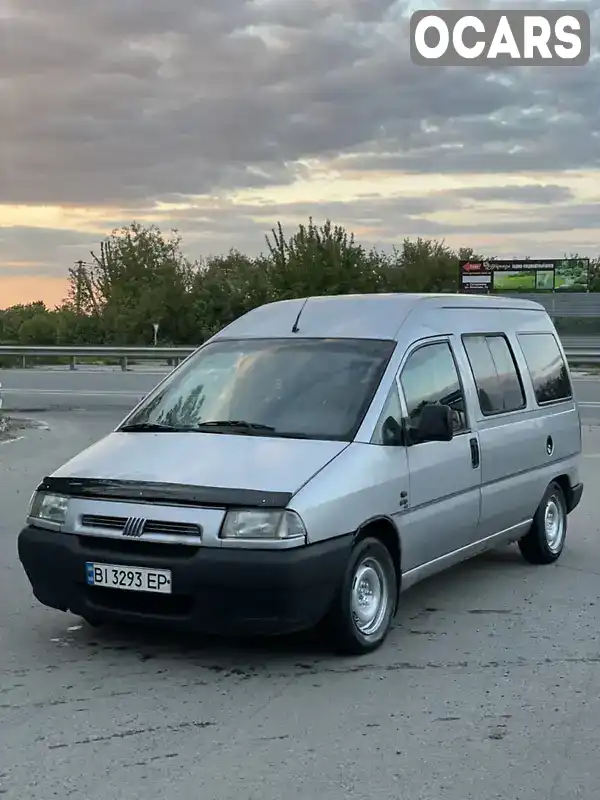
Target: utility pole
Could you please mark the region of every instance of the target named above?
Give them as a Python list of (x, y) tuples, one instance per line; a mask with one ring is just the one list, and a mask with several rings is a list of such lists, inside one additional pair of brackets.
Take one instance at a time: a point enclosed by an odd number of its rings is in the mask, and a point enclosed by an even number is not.
[(76, 305), (77, 315), (81, 314), (82, 300), (83, 276), (83, 269), (84, 263), (82, 259), (76, 262), (77, 267), (76, 296)]

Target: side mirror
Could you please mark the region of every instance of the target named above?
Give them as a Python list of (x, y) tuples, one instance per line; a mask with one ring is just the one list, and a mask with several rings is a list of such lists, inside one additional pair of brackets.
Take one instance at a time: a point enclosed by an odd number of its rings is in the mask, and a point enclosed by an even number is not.
[(405, 444), (404, 429), (393, 416), (388, 416), (383, 423), (382, 428), (382, 441), (385, 446), (401, 446)]
[(426, 404), (420, 410), (417, 420), (417, 424), (409, 428), (410, 436), (410, 443), (413, 444), (431, 441), (450, 441), (453, 437), (453, 425), (452, 412), (449, 406), (438, 404)]

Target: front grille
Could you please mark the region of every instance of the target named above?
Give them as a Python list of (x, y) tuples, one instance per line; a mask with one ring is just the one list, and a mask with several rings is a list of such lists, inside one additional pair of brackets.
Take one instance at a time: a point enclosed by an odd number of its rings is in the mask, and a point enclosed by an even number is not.
[(143, 531), (146, 534), (167, 534), (181, 536), (193, 536), (198, 537), (201, 533), (201, 529), (198, 525), (173, 521), (168, 521), (146, 520)]
[[(200, 526), (195, 524), (175, 521), (169, 521), (148, 519), (144, 523), (142, 534), (155, 534), (177, 536), (183, 536), (200, 537), (202, 530)], [(81, 523), (84, 527), (98, 529), (116, 531), (122, 532), (129, 518), (123, 517), (85, 514), (81, 516)]]
[(81, 516), (81, 524), (86, 527), (120, 531), (124, 529), (127, 519), (126, 517), (91, 515), (86, 514)]

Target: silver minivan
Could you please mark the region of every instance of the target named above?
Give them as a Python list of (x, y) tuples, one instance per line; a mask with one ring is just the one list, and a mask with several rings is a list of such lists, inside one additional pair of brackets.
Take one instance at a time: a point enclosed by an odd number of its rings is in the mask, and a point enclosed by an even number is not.
[(210, 339), (146, 396), (115, 430), (43, 480), (32, 498), (26, 525), (18, 539), (19, 556), (37, 599), (47, 606), (80, 615), (93, 625), (111, 621), (158, 624), (175, 629), (224, 634), (278, 634), (322, 626), (339, 652), (370, 652), (383, 643), (398, 606), (400, 593), (418, 581), (488, 549), (516, 542), (528, 563), (549, 564), (559, 557), (565, 544), (567, 516), (580, 502), (581, 422), (563, 349), (547, 312), (535, 302), (496, 296), (376, 294), (321, 297), (274, 302), (250, 311)]

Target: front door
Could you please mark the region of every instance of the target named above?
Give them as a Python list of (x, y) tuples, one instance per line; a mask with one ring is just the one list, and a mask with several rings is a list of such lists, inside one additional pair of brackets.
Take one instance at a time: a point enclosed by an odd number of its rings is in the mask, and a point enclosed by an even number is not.
[(454, 421), (454, 438), (447, 442), (425, 442), (407, 447), (409, 475), (409, 501), (406, 513), (402, 515), (403, 563), (405, 569), (410, 570), (474, 543), (477, 539), (481, 497), (481, 469), (478, 434), (470, 430), (468, 410), (462, 383), (456, 361), (449, 340), (437, 340), (415, 345), (398, 375), (405, 412), (409, 420), (418, 416), (421, 407), (427, 403), (441, 403), (451, 407)]

